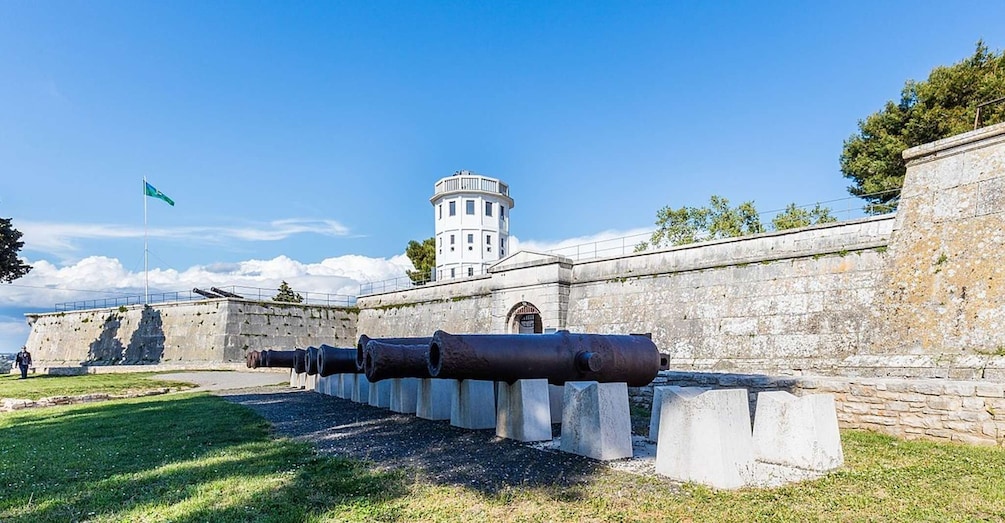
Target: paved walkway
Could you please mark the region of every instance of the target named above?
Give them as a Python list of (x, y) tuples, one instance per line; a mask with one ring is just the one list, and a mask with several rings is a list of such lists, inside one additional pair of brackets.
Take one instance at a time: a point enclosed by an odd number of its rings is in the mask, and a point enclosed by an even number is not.
[(157, 375), (151, 379), (187, 382), (196, 384), (197, 388), (188, 390), (227, 390), (257, 387), (284, 383), (289, 384), (289, 373), (264, 372), (218, 371), (201, 371), (199, 372), (181, 372)]

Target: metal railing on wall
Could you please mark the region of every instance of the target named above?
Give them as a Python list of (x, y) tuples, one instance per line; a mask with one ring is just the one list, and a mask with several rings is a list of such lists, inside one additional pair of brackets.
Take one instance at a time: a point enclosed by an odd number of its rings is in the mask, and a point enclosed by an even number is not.
[[(652, 238), (654, 230), (635, 234), (560, 247), (544, 251), (547, 253), (565, 257), (575, 261), (582, 261), (627, 255), (637, 251), (638, 247)], [(848, 221), (870, 215), (867, 211), (868, 204), (863, 204), (863, 198), (873, 196), (898, 193), (900, 188), (872, 193), (796, 206), (800, 210), (811, 210), (819, 206), (827, 208), (831, 217), (836, 221)], [(423, 286), (433, 281), (429, 279), (414, 280), (405, 276), (373, 282), (365, 282), (360, 285), (358, 296), (410, 289)], [(774, 217), (786, 212), (786, 208), (757, 213), (766, 230), (771, 230), (770, 225)], [(456, 281), (465, 279), (458, 277), (449, 280)]]
[[(58, 312), (137, 305), (205, 300), (211, 297), (205, 293), (199, 293), (195, 289), (187, 291), (180, 291), (153, 293), (149, 294), (149, 298), (145, 300), (143, 295), (131, 295), (98, 299), (73, 301), (57, 303), (53, 309)], [(354, 306), (356, 302), (356, 296), (340, 294), (295, 291), (302, 299), (302, 304), (338, 307), (347, 307)], [(245, 299), (259, 301), (271, 301), (277, 293), (277, 289), (271, 289), (243, 286), (227, 286), (213, 289), (224, 293), (210, 291), (209, 293), (224, 297), (228, 294)]]

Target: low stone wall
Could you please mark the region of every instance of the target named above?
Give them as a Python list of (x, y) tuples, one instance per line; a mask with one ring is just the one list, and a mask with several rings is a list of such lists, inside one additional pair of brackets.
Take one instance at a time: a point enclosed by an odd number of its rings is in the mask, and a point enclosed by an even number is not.
[(801, 377), (785, 377), (751, 374), (663, 371), (650, 386), (630, 389), (632, 403), (651, 408), (653, 386), (667, 385), (705, 387), (714, 389), (745, 388), (750, 396), (751, 414), (756, 410), (756, 396), (758, 392), (783, 390), (798, 396), (821, 393), (834, 394), (841, 428), (870, 430), (909, 439), (927, 439), (993, 446), (1005, 446), (1005, 383), (982, 381), (957, 381), (937, 379)]

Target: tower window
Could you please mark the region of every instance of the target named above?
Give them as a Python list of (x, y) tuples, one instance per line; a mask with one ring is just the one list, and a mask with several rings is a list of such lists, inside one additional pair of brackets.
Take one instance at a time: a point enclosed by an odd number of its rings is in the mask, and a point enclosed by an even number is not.
[(466, 214), (469, 215), (474, 215), (475, 213), (475, 201), (473, 200), (467, 200), (465, 201), (466, 207)]
[(468, 234), (467, 237), (467, 243), (472, 244), (473, 242), (473, 234)]
[(451, 234), (450, 237), (450, 245), (454, 245), (455, 243), (455, 235)]
[(501, 205), (500, 206), (499, 210), (500, 218), (503, 219), (505, 218), (505, 207)]
[(485, 202), (485, 216), (490, 217), (492, 216), (492, 210), (493, 206), (492, 202)]
[(456, 214), (456, 202), (452, 201), (448, 202), (448, 212), (449, 216), (455, 216)]
[(468, 267), (468, 274), (466, 275), (470, 276), (468, 277), (473, 276), (473, 267)]
[(491, 246), (492, 241), (491, 239), (491, 235), (486, 235), (486, 244), (490, 246)]
[(443, 208), (442, 204), (439, 204), (438, 206), (438, 210), (439, 214), (437, 218), (442, 219), (443, 213)]
[(455, 278), (455, 268), (451, 268), (450, 273), (451, 278)]

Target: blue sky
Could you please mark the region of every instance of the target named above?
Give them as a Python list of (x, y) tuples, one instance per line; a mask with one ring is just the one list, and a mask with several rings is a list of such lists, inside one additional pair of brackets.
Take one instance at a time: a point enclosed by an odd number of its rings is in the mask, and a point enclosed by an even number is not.
[[(433, 235), (433, 212), (428, 200), (436, 180), (462, 168), (503, 179), (512, 186), (511, 232), (520, 245), (538, 250), (650, 230), (660, 206), (703, 205), (711, 194), (754, 203), (763, 211), (848, 197), (838, 161), (843, 140), (855, 132), (857, 121), (898, 96), (906, 79), (925, 79), (932, 68), (965, 59), (981, 37), (994, 51), (1005, 47), (1005, 2), (866, 2), (104, 2), (6, 1), (0, 9), (0, 213), (25, 234), (23, 256), (37, 268), (30, 275), (0, 289), (0, 353), (17, 349), (26, 337), (25, 311), (51, 310), (54, 302), (135, 293), (143, 287), (143, 176), (178, 204), (148, 200), (151, 280), (154, 291), (232, 285), (274, 288), (282, 278), (304, 291), (353, 293), (359, 282), (398, 276), (409, 264), (402, 254), (408, 241)], [(860, 203), (844, 201), (833, 204), (837, 211)]]

